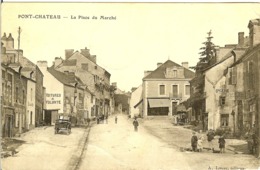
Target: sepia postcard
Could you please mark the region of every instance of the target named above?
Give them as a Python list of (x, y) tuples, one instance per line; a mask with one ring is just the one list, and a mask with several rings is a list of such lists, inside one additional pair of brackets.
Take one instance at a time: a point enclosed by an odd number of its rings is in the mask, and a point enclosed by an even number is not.
[(1, 169), (6, 170), (233, 170), (260, 169), (260, 3), (194, 2), (64, 2), (2, 2), (1, 7), (1, 121)]

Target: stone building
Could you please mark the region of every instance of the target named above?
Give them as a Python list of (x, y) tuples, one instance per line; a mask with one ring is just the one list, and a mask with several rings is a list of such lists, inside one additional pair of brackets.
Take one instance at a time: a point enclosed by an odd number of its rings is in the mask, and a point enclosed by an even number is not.
[(65, 50), (65, 59), (63, 60), (62, 58), (56, 57), (54, 63), (53, 68), (59, 71), (64, 72), (68, 71), (73, 72), (83, 81), (83, 83), (87, 85), (93, 96), (91, 97), (95, 100), (92, 104), (91, 113), (89, 116), (90, 117), (96, 116), (104, 114), (105, 115), (109, 115), (111, 112), (112, 100), (111, 102), (110, 79), (110, 73), (103, 68), (98, 65), (96, 61), (96, 55), (91, 55), (89, 49), (85, 48), (80, 51), (74, 51), (73, 49), (69, 49)]
[[(235, 123), (234, 124), (234, 128), (236, 132), (240, 136), (245, 134), (249, 134), (256, 133), (258, 138), (258, 144), (260, 140), (260, 117), (259, 113), (260, 103), (260, 68), (260, 19), (253, 19), (255, 20), (250, 20), (248, 25), (249, 31), (249, 47), (239, 60), (237, 60), (229, 69), (229, 78), (233, 89), (234, 105), (233, 114)], [(258, 149), (256, 155), (259, 156), (260, 145), (258, 145)]]
[(183, 61), (182, 66), (168, 59), (165, 63), (158, 63), (157, 68), (153, 71), (146, 71), (143, 80), (143, 102), (142, 100), (143, 108), (143, 115), (141, 115), (145, 117), (150, 116), (172, 116), (177, 114), (177, 106), (182, 102), (187, 100), (190, 96), (190, 85), (189, 81), (194, 77), (194, 72), (188, 69), (188, 63)]
[(47, 124), (54, 124), (56, 119), (60, 116), (65, 115), (73, 116), (72, 117), (77, 119), (73, 123), (77, 124), (81, 123), (82, 119), (87, 118), (86, 113), (87, 109), (85, 101), (87, 100), (86, 96), (87, 97), (91, 96), (90, 92), (80, 79), (76, 76), (75, 76), (74, 72), (61, 72), (56, 70), (52, 67), (48, 67), (46, 61), (38, 61), (37, 64), (41, 71), (44, 75), (44, 79), (43, 83), (46, 88), (46, 109), (44, 113), (44, 122)]
[(132, 118), (136, 116), (143, 115), (143, 109), (141, 104), (143, 100), (142, 97), (143, 90), (142, 89), (142, 85), (139, 86), (139, 87), (132, 89), (130, 101), (130, 113), (129, 113), (131, 117)]
[(2, 47), (2, 53), (4, 53), (5, 54), (1, 56), (2, 61), (1, 62), (8, 65), (9, 64), (17, 64), (23, 68), (23, 70), (29, 71), (34, 73), (33, 74), (32, 79), (36, 81), (35, 100), (35, 110), (33, 114), (35, 114), (35, 126), (38, 126), (42, 124), (43, 120), (43, 109), (44, 97), (43, 88), (44, 90), (43, 83), (43, 75), (37, 66), (27, 58), (23, 55), (23, 50), (14, 48), (14, 37), (13, 39), (11, 32), (7, 38), (5, 32), (1, 39)]
[(240, 32), (238, 35), (238, 44), (228, 44), (223, 47), (215, 46), (215, 53), (212, 59), (207, 63), (201, 63), (197, 64), (203, 69), (196, 70), (195, 78), (191, 80), (191, 93), (190, 104), (192, 107), (193, 120), (197, 121), (201, 125), (203, 130), (223, 128), (229, 128), (234, 131), (232, 111), (233, 107), (232, 89), (228, 86), (226, 86), (227, 76), (227, 69), (236, 61), (242, 56), (248, 47), (249, 42), (248, 37), (244, 37), (244, 33)]
[(2, 69), (2, 99), (1, 103), (2, 125), (2, 133), (3, 137), (14, 137), (15, 135), (19, 135), (27, 130), (28, 130), (27, 114), (27, 86), (28, 81), (33, 81), (33, 80), (26, 77), (21, 74), (22, 67), (16, 64), (12, 64), (6, 65), (2, 63), (1, 65)]

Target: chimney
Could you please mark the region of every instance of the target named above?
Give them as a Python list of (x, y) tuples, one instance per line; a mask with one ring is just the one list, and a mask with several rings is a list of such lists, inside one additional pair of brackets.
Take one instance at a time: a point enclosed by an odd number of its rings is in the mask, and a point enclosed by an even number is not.
[(90, 53), (90, 52), (89, 48), (88, 50), (86, 46), (85, 49), (81, 49), (81, 54), (86, 57), (89, 57)]
[(253, 19), (255, 20), (250, 20), (248, 25), (249, 31), (249, 41), (250, 47), (252, 47), (260, 43), (260, 19)]
[(96, 55), (91, 55), (92, 59), (93, 62), (96, 63)]
[(134, 91), (138, 88), (136, 87), (132, 87), (131, 90), (132, 93)]
[(48, 65), (47, 61), (37, 61), (37, 65), (40, 69), (41, 70), (45, 70), (46, 72)]
[(55, 57), (54, 66), (55, 67), (56, 67), (62, 63), (62, 58), (60, 57)]
[(11, 33), (10, 32), (6, 42), (6, 47), (8, 48), (12, 48), (13, 50), (14, 46), (14, 40)]
[(239, 32), (238, 35), (238, 46), (240, 47), (244, 46), (244, 32)]
[(157, 63), (157, 68), (161, 66), (163, 64), (161, 63)]
[(247, 47), (249, 46), (249, 38), (250, 37), (246, 36), (244, 38), (244, 46)]
[(187, 68), (185, 69), (189, 69), (189, 65), (188, 62), (182, 62), (182, 67)]
[(114, 83), (113, 81), (112, 86), (117, 87), (117, 83), (115, 81)]
[(152, 71), (144, 71), (144, 77), (148, 76)]
[(4, 34), (1, 38), (1, 42), (3, 43), (3, 47), (6, 47), (7, 40), (6, 33), (4, 33)]
[(73, 55), (74, 51), (74, 49), (66, 49), (65, 52), (65, 60), (66, 60)]
[(4, 47), (4, 43), (2, 41), (1, 43), (1, 54), (5, 54), (6, 52), (6, 47)]

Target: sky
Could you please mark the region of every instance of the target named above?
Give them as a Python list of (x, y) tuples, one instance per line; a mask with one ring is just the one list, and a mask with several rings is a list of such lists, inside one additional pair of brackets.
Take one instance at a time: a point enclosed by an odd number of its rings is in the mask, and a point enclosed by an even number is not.
[[(200, 49), (207, 36), (207, 32), (212, 29), (212, 42), (216, 45), (223, 46), (226, 44), (236, 44), (238, 41), (238, 32), (244, 32), (247, 36), (249, 31), (247, 27), (249, 20), (253, 19), (260, 18), (260, 3), (173, 3), (89, 3), (5, 3), (1, 5), (1, 35), (12, 33), (15, 40), (15, 49), (18, 45), (18, 26), (22, 29), (20, 41), (20, 47), (23, 51), (25, 57), (35, 63), (40, 60), (46, 60), (50, 67), (55, 57), (60, 57), (64, 58), (65, 53), (65, 49), (72, 49), (80, 51), (86, 47), (90, 49), (90, 53), (97, 56), (97, 64), (107, 70), (111, 75), (110, 82), (117, 82), (118, 89), (130, 91), (132, 87), (137, 87), (142, 84), (142, 80), (145, 70), (155, 70), (158, 62), (163, 63), (169, 59), (179, 64), (183, 62), (189, 62), (189, 66), (195, 66), (198, 61)], [(25, 18), (25, 15), (37, 16), (40, 15), (60, 15), (61, 19), (47, 19)], [(99, 19), (102, 16), (113, 17), (117, 19), (109, 20)], [(79, 16), (83, 16), (90, 19), (80, 19)], [(98, 19), (92, 19), (94, 15)]]

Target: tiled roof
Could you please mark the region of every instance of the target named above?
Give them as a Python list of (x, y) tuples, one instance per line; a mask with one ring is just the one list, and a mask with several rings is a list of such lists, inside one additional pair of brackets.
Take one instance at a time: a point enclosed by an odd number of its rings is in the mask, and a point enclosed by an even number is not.
[(81, 78), (79, 78), (76, 76), (72, 74), (69, 74), (61, 72), (56, 70), (51, 67), (50, 67), (47, 69), (49, 73), (53, 75), (57, 80), (66, 85), (73, 86), (75, 86), (75, 83), (77, 83), (82, 86), (83, 85), (84, 85), (80, 79)]
[[(166, 62), (153, 71), (147, 76), (143, 79), (162, 79), (166, 78), (165, 76), (166, 68), (172, 67), (174, 66), (178, 67), (182, 67), (182, 66), (170, 60), (167, 60)], [(194, 72), (188, 69), (184, 68), (184, 78), (193, 78), (195, 74)]]

